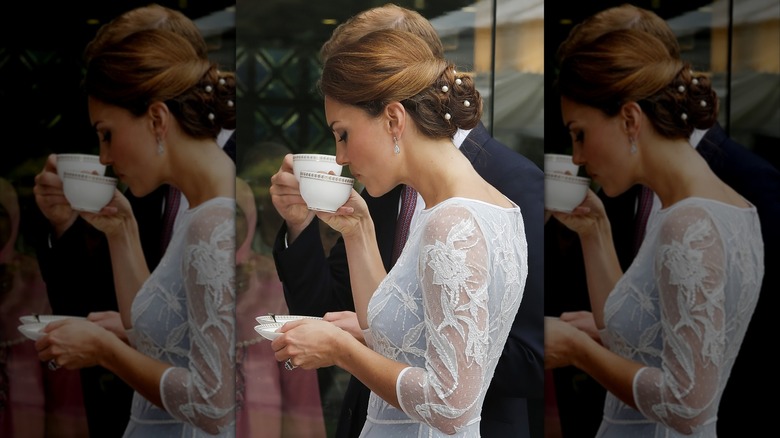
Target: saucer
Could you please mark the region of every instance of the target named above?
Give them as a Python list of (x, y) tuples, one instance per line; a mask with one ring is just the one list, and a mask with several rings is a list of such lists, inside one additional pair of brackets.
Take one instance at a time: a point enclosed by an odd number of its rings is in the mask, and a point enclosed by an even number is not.
[(303, 319), (309, 319), (322, 320), (321, 317), (308, 316), (292, 315), (275, 315), (273, 318), (269, 315), (265, 315), (263, 316), (259, 316), (255, 318), (257, 322), (261, 324), (277, 322), (282, 323)]
[(55, 321), (59, 320), (72, 318), (73, 319), (87, 319), (84, 317), (64, 315), (27, 315), (19, 317), (21, 323), (26, 324), (42, 323), (46, 324)]
[(35, 341), (39, 339), (45, 335), (42, 330), (49, 323), (31, 323), (29, 324), (25, 324), (18, 326), (18, 330), (24, 335), (28, 338)]
[(259, 334), (265, 338), (269, 340), (274, 340), (282, 334), (276, 331), (285, 324), (278, 322), (276, 323), (267, 323), (258, 325), (254, 327), (255, 331)]

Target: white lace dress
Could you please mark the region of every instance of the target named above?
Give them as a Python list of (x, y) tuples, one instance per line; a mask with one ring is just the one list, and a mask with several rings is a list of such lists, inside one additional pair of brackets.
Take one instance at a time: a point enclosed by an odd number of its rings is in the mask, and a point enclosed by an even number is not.
[(397, 396), (403, 410), (399, 410), (372, 393), (370, 397), (367, 418), (361, 437), (431, 437), (452, 434), (463, 437), (477, 437), (483, 400), (521, 300), (527, 275), (527, 248), (522, 216), (519, 208), (502, 208), (475, 200), (452, 198), (420, 213), (412, 227), (408, 241), (397, 263), (381, 283), (369, 302), (367, 342), (376, 351), (389, 358), (410, 365), (399, 374), (396, 385)]
[(680, 436), (715, 437), (718, 404), (756, 304), (763, 275), (763, 246), (756, 208), (739, 208), (712, 200), (688, 198), (658, 212), (633, 263), (608, 297), (605, 307), (605, 329), (601, 331), (602, 340), (612, 352), (645, 365), (634, 377), (633, 394), (639, 410), (635, 410), (608, 393), (598, 437), (675, 437)]
[(134, 394), (131, 415), (124, 437), (176, 437), (234, 436), (235, 375), (234, 371), (235, 295), (234, 287), (235, 269), (235, 200), (228, 198), (215, 198), (185, 212), (177, 218), (176, 226), (168, 248), (161, 261), (136, 296), (132, 308), (133, 329), (128, 333), (132, 345), (142, 353), (173, 365), (161, 378), (160, 391), (165, 410), (157, 407), (138, 394)]

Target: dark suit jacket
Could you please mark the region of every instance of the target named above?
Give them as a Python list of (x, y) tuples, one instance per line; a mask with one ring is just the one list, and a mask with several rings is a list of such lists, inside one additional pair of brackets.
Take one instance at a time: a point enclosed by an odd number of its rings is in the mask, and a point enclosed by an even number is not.
[[(112, 310), (117, 312), (118, 308), (114, 287), (112, 267), (105, 235), (79, 217), (74, 224), (56, 241), (51, 236), (51, 246), (48, 236), (38, 241), (36, 251), (51, 307), (54, 314), (86, 316), (91, 312)], [(81, 380), (90, 437), (122, 437), (129, 418), (133, 390), (127, 384), (114, 374), (100, 366), (81, 369)], [(145, 197), (135, 197), (129, 190), (124, 193), (132, 207), (138, 226), (144, 255), (150, 271), (156, 267), (163, 254), (161, 239), (163, 228), (162, 208), (169, 188), (165, 184)], [(222, 149), (235, 161), (235, 132)]]
[[(460, 149), (483, 178), (520, 206), (524, 218), (528, 247), (529, 271), (523, 299), (483, 405), (481, 430), (484, 437), (509, 437), (542, 436), (543, 360), (543, 172), (534, 163), (493, 139), (481, 123), (470, 132)], [(329, 311), (354, 310), (345, 251), (342, 239), (337, 243), (326, 259), (320, 239), (316, 219), (288, 249), (284, 247), (285, 227), (281, 229), (274, 246), (274, 256), (279, 276), (284, 286), (285, 296), (291, 313), (320, 316)], [(377, 199), (363, 192), (374, 222), (380, 252), (386, 271), (391, 269), (391, 256), (401, 190), (400, 186)], [(369, 390), (353, 377), (345, 396), (338, 433), (338, 437), (357, 436), (364, 425)]]
[[(780, 288), (780, 276), (777, 268), (780, 264), (780, 234), (776, 225), (780, 223), (780, 172), (768, 162), (727, 137), (722, 127), (716, 124), (705, 135), (697, 146), (697, 150), (717, 176), (757, 207), (762, 229), (765, 255), (765, 272), (758, 304), (725, 389), (718, 412), (718, 435), (725, 437), (734, 436), (738, 433), (753, 436), (770, 427), (772, 420), (769, 404), (747, 402), (755, 388), (778, 388), (778, 384), (766, 377), (773, 375), (773, 364), (765, 358), (768, 341), (766, 334), (777, 330), (770, 325), (777, 301), (774, 295)], [(545, 230), (547, 243), (546, 252), (549, 269), (546, 314), (556, 316), (563, 311), (590, 309), (582, 264), (582, 254), (576, 236), (551, 219)], [(566, 368), (555, 371), (555, 382), (564, 437), (592, 437), (600, 421), (593, 420), (594, 406), (603, 407), (604, 390), (592, 379), (577, 370)], [(599, 193), (611, 223), (615, 246), (621, 266), (625, 272), (634, 257), (633, 248), (636, 204), (641, 187), (635, 186), (624, 194), (611, 198)], [(563, 279), (552, 271), (553, 266), (571, 273)]]

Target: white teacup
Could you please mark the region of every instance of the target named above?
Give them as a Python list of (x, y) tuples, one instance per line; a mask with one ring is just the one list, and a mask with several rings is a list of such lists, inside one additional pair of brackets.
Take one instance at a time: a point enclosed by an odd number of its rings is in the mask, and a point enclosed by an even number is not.
[(100, 163), (100, 159), (98, 155), (80, 154), (57, 154), (57, 172), (60, 180), (63, 180), (64, 172), (80, 172), (92, 174), (96, 173), (101, 176), (105, 174), (106, 166)]
[(333, 212), (337, 211), (349, 198), (354, 182), (354, 178), (340, 176), (317, 172), (301, 171), (300, 176), (300, 193), (310, 210)]
[(574, 163), (572, 155), (556, 154), (544, 154), (544, 171), (547, 173), (559, 173), (572, 175), (576, 176), (579, 170), (579, 166)]
[(97, 213), (112, 200), (117, 183), (117, 178), (91, 174), (87, 173), (65, 171), (63, 177), (63, 187), (64, 195), (74, 210)]
[(295, 154), (293, 157), (293, 171), (297, 180), (300, 181), (300, 175), (301, 171), (319, 172), (328, 173), (333, 172), (336, 176), (341, 175), (342, 170), (342, 166), (336, 162), (336, 157), (332, 155), (316, 154)]
[(545, 172), (545, 209), (553, 211), (569, 213), (581, 203), (585, 198), (591, 182), (589, 178), (559, 173), (555, 173)]

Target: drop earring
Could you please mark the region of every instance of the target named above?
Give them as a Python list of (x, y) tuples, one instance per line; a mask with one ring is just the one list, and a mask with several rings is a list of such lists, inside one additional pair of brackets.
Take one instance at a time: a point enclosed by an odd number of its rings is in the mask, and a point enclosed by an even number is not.
[(157, 151), (158, 155), (162, 155), (164, 152), (164, 146), (162, 140), (158, 138), (157, 145)]
[(396, 155), (400, 154), (400, 146), (399, 148), (397, 137), (393, 137), (394, 143), (394, 154)]
[(636, 142), (632, 137), (630, 140), (631, 145), (630, 146), (630, 152), (632, 155), (637, 153), (638, 150)]

